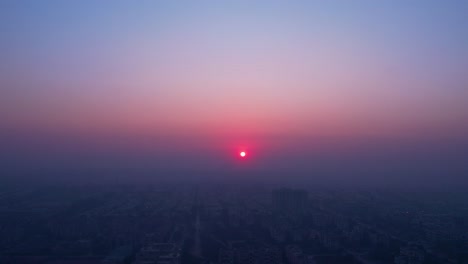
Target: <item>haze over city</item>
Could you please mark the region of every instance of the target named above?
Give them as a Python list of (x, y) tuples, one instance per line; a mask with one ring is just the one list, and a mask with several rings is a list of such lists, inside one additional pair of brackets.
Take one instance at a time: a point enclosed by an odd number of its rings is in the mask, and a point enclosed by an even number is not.
[(455, 0), (249, 1), (175, 1), (116, 1), (0, 0), (0, 264), (405, 264), (468, 263), (468, 5), (468, 1)]

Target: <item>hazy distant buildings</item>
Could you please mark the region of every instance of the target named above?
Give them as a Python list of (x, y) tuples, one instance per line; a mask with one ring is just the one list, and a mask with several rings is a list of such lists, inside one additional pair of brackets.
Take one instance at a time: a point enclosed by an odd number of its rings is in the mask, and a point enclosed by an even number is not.
[(305, 255), (300, 247), (296, 245), (287, 245), (285, 249), (285, 256), (288, 263), (293, 264), (310, 264), (314, 263), (313, 259)]
[(400, 254), (395, 257), (394, 263), (397, 264), (422, 264), (424, 261), (425, 257), (425, 253), (422, 247), (421, 246), (413, 245), (409, 245), (400, 249)]
[(137, 255), (134, 264), (180, 264), (180, 251), (175, 244), (169, 243), (155, 243), (142, 248), (140, 252)]
[(133, 248), (130, 246), (123, 246), (113, 250), (102, 262), (102, 264), (122, 264), (127, 263), (130, 258), (132, 254)]
[(229, 248), (220, 250), (219, 259), (219, 264), (278, 264), (282, 263), (282, 257), (280, 248), (274, 246), (260, 245), (243, 241), (233, 241), (229, 243)]
[[(137, 189), (81, 186), (65, 191), (43, 187), (24, 192), (22, 187), (13, 192), (0, 194), (0, 264), (32, 263), (45, 264), (74, 263), (105, 264), (170, 264), (201, 263), (224, 264), (261, 264), (396, 263), (400, 264), (447, 263), (466, 263), (468, 221), (466, 217), (467, 192), (460, 193), (459, 206), (447, 207), (453, 199), (453, 193), (441, 194), (427, 193), (420, 197), (402, 192), (313, 190), (309, 192), (296, 189), (275, 189), (246, 186), (222, 188), (217, 185), (176, 186), (162, 185), (149, 189), (145, 185)], [(199, 239), (199, 250), (192, 251), (194, 239)], [(194, 221), (199, 223), (199, 230), (194, 229)]]
[(304, 212), (306, 208), (307, 204), (307, 197), (308, 199), (307, 191), (298, 189), (293, 189), (284, 188), (280, 189), (272, 191), (272, 199), (273, 209), (276, 213), (295, 214), (300, 214)]

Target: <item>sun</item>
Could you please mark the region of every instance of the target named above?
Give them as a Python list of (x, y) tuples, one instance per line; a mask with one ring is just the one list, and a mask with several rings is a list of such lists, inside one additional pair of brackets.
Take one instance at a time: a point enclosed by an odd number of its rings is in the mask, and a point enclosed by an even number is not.
[(238, 154), (242, 157), (245, 157), (246, 156), (246, 152), (243, 151)]

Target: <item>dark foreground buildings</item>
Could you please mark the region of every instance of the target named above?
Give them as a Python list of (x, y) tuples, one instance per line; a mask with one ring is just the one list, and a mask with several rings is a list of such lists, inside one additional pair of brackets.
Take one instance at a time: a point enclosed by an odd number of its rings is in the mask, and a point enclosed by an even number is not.
[(266, 186), (234, 186), (216, 184), (182, 185), (166, 185), (62, 186), (24, 187), (18, 186), (0, 191), (0, 264), (9, 264), (186, 264), (346, 264), (350, 263), (403, 264), (467, 263), (468, 205), (468, 193), (440, 192), (371, 190), (297, 189), (273, 189)]

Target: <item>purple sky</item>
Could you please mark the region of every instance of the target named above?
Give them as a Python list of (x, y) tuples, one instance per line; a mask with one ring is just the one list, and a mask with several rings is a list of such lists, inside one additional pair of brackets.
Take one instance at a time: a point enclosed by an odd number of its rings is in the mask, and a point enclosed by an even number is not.
[[(110, 168), (131, 167), (161, 170), (237, 170), (287, 171), (306, 174), (324, 170), (345, 173), (337, 168), (343, 166), (358, 174), (365, 168), (377, 172), (411, 173), (415, 171), (440, 175), (452, 174), (466, 176), (468, 124), (468, 5), (466, 1), (224, 1), (99, 1), (1, 1), (0, 6), (0, 106), (0, 141), (4, 146), (0, 152), (6, 167), (30, 170), (60, 166), (74, 168), (103, 167)], [(242, 150), (249, 152), (248, 158), (240, 161), (237, 154)]]

